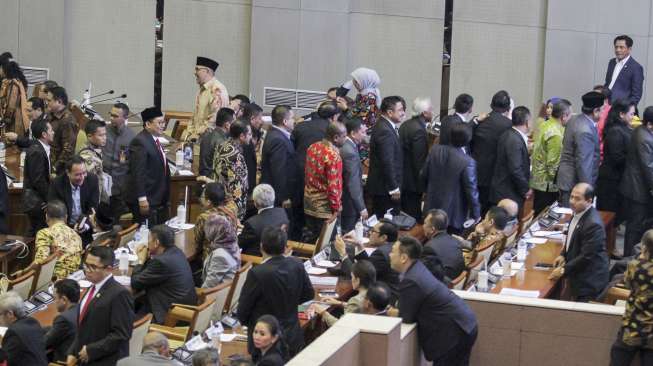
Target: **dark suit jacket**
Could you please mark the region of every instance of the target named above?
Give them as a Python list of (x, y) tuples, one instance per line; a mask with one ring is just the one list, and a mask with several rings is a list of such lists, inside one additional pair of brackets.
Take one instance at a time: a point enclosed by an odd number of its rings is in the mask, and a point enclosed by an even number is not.
[(620, 191), (623, 196), (635, 201), (644, 204), (649, 203), (653, 201), (653, 133), (645, 126), (639, 126), (633, 132), (631, 142), (628, 147), (625, 169), (623, 178), (620, 184)]
[(295, 189), (299, 191), (297, 183), (298, 173), (297, 161), (294, 147), (290, 139), (275, 127), (271, 127), (268, 131), (265, 138), (262, 149), (261, 166), (261, 183), (265, 183), (269, 184), (274, 188), (275, 194), (275, 205), (280, 206), (285, 200), (293, 198), (297, 195)]
[(477, 328), (477, 323), (475, 315), (465, 302), (448, 289), (444, 284), (434, 278), (422, 262), (418, 260), (405, 273), (399, 287), (399, 313), (404, 323), (417, 323), (418, 335), (419, 342), (427, 360), (436, 361), (443, 356)]
[(576, 184), (582, 182), (595, 185), (598, 177), (598, 172), (600, 161), (600, 152), (598, 132), (594, 123), (586, 114), (581, 114), (569, 121), (565, 129), (562, 145), (561, 156), (556, 180), (560, 190), (565, 191), (571, 191)]
[(203, 134), (200, 138), (199, 175), (210, 177), (213, 175), (213, 161), (216, 147), (227, 140), (227, 135), (221, 128), (215, 128), (211, 131)]
[(281, 366), (285, 365), (285, 363), (280, 350), (274, 346), (264, 355), (256, 362), (256, 366)]
[(154, 317), (153, 323), (162, 324), (172, 303), (191, 305), (197, 305), (197, 299), (191, 269), (184, 253), (178, 247), (174, 246), (165, 250), (162, 254), (150, 257), (142, 266), (135, 267), (131, 278), (131, 288), (137, 291), (144, 290), (146, 294), (146, 302)]
[(452, 237), (445, 232), (439, 232), (424, 245), (422, 255), (424, 263), (428, 267), (427, 262), (429, 262), (435, 257), (442, 267), (444, 271), (444, 275), (450, 280), (452, 280), (459, 276), (465, 268), (464, 257), (463, 259), (462, 250), (457, 240)]
[(477, 163), (477, 171), (478, 185), (482, 187), (490, 187), (495, 165), (497, 149), (497, 145), (500, 137), (503, 133), (512, 127), (512, 121), (497, 111), (492, 111), (484, 121), (479, 123), (474, 132), (472, 142), (472, 155)]
[(470, 143), (465, 147), (468, 154), (471, 154), (471, 137), (473, 136), (474, 128), (474, 123), (470, 121), (471, 122), (464, 122), (458, 114), (455, 113), (450, 115), (446, 116), (441, 120), (439, 140), (439, 145), (451, 145), (451, 131), (453, 126), (457, 124), (462, 124), (468, 129), (470, 138)]
[(497, 203), (502, 199), (508, 198), (516, 202), (521, 208), (525, 200), (525, 196), (529, 189), (530, 171), (530, 162), (527, 145), (525, 143), (519, 132), (511, 128), (500, 137), (497, 150), (497, 155), (490, 194), (490, 201)]
[(566, 262), (564, 269), (564, 276), (568, 279), (573, 297), (586, 296), (594, 298), (607, 286), (609, 278), (609, 262), (606, 250), (606, 235), (603, 223), (596, 209), (592, 207), (581, 217), (570, 239), (568, 249), (562, 252)]
[(248, 327), (248, 346), (250, 353), (253, 351), (252, 334), (256, 322), (259, 317), (266, 314), (275, 316), (281, 325), (292, 357), (304, 344), (303, 333), (300, 327), (297, 312), (298, 305), (314, 298), (314, 290), (302, 263), (293, 257), (275, 256), (263, 263), (254, 267), (249, 271), (238, 302), (237, 316), (242, 323)]
[(371, 132), (369, 159), (370, 164), (367, 182), (367, 188), (372, 195), (386, 195), (393, 190), (401, 187), (402, 180), (403, 160), (399, 137), (394, 128), (394, 124), (384, 117), (380, 117), (377, 121)]
[[(41, 200), (42, 204), (47, 201), (50, 181), (50, 165), (47, 154), (41, 143), (37, 141), (27, 149), (24, 168), (24, 183), (25, 195), (29, 189), (34, 193), (36, 198)], [(26, 210), (32, 209), (32, 207), (25, 207)]]
[(42, 328), (36, 320), (30, 317), (26, 317), (18, 320), (9, 326), (2, 340), (1, 349), (7, 356), (7, 366), (45, 366), (48, 364), (45, 345), (43, 337), (44, 333)]
[(462, 230), (463, 224), (468, 217), (475, 218), (480, 218), (480, 208), (478, 191), (476, 179), (476, 167), (474, 159), (462, 152), (460, 148), (442, 145), (433, 145), (421, 174), (421, 178), (427, 190), (424, 205), (424, 212), (437, 208), (445, 210), (449, 218), (449, 226)]
[(143, 196), (147, 197), (150, 209), (167, 205), (169, 201), (170, 191), (170, 173), (169, 169), (164, 169), (164, 161), (162, 156), (154, 141), (154, 137), (146, 130), (142, 130), (132, 141), (129, 148), (129, 188), (127, 191), (129, 201), (133, 203), (137, 202), (138, 198)]
[(618, 185), (624, 174), (626, 163), (626, 156), (631, 142), (631, 138), (633, 133), (630, 127), (622, 123), (615, 124), (611, 127), (604, 130), (605, 137), (604, 140), (604, 156), (599, 169), (599, 180), (606, 182), (612, 182)]
[[(82, 215), (91, 215), (91, 209), (97, 209), (99, 202), (99, 193), (98, 180), (96, 175), (89, 172), (80, 188), (80, 200)], [(49, 190), (48, 200), (59, 200), (66, 204), (67, 209), (68, 219), (70, 220), (73, 206), (72, 191), (71, 185), (67, 174), (64, 173), (53, 180)]]
[(77, 317), (79, 310), (77, 304), (57, 316), (54, 320), (52, 327), (47, 332), (45, 335), (45, 345), (46, 349), (54, 349), (54, 361), (65, 361), (67, 356), (67, 352), (75, 337), (77, 329)]
[(304, 170), (307, 150), (313, 143), (320, 141), (326, 137), (326, 130), (329, 123), (328, 121), (319, 117), (315, 113), (311, 119), (296, 125), (291, 134), (291, 140), (295, 148), (298, 171), (298, 186), (303, 188), (304, 174), (305, 174)]
[(86, 313), (80, 324), (75, 338), (68, 352), (69, 355), (77, 356), (82, 347), (86, 346), (90, 362), (85, 365), (102, 366), (114, 366), (119, 359), (129, 356), (129, 340), (132, 334), (134, 318), (134, 306), (132, 297), (127, 289), (121, 285), (114, 279), (110, 277), (94, 296), (89, 305)]
[[(612, 88), (611, 101), (614, 101), (620, 99), (626, 99), (637, 105), (641, 98), (642, 94), (644, 75), (643, 68), (631, 55), (629, 59), (626, 63), (619, 74)], [(612, 58), (609, 62), (606, 74), (604, 86), (607, 87), (611, 84), (612, 77), (616, 64), (616, 58)]]
[(342, 176), (343, 180), (342, 203), (342, 211), (341, 215), (344, 217), (354, 217), (362, 211), (366, 209), (363, 194), (362, 168), (358, 148), (353, 141), (347, 139), (339, 150), (343, 165)]
[(263, 229), (269, 226), (278, 227), (289, 224), (289, 220), (285, 209), (277, 207), (273, 207), (264, 210), (260, 213), (247, 219), (243, 225), (243, 229), (238, 238), (239, 245), (242, 249), (244, 254), (247, 254), (260, 256), (260, 242)]
[(417, 116), (402, 123), (399, 132), (400, 144), (402, 148), (403, 156), (403, 169), (401, 190), (419, 193), (424, 193), (424, 188), (422, 182), (419, 178), (420, 172), (426, 160), (428, 152), (428, 145), (426, 127), (423, 117)]
[[(396, 300), (398, 293), (397, 287), (399, 283), (399, 274), (391, 268), (389, 254), (391, 252), (393, 243), (388, 242), (378, 247), (369, 257), (364, 250), (355, 256), (355, 260), (368, 260), (374, 267), (376, 271), (376, 279), (388, 285), (392, 292), (394, 300), (395, 298)], [(343, 260), (342, 269), (347, 273), (349, 273), (352, 265), (351, 261), (348, 257)]]

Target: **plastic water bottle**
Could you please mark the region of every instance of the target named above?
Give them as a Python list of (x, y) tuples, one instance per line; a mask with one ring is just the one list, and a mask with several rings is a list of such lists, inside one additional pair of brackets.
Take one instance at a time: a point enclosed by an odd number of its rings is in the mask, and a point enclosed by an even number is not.
[(4, 143), (2, 142), (0, 142), (0, 163), (5, 163), (6, 153), (6, 147)]
[(483, 269), (478, 273), (477, 278), (477, 289), (481, 292), (486, 292), (488, 289), (488, 281), (489, 275), (486, 269)]
[(128, 274), (129, 264), (129, 255), (126, 250), (122, 249), (120, 254), (119, 257), (119, 270), (121, 274), (121, 275), (125, 276)]
[(503, 266), (503, 277), (505, 278), (510, 277), (512, 264), (512, 257), (510, 253), (505, 253), (504, 256), (501, 261)]
[(23, 150), (20, 154), (20, 167), (24, 167), (25, 160), (26, 156), (26, 152), (24, 151)]
[(193, 148), (191, 144), (186, 144), (184, 148), (184, 169), (190, 170), (192, 166), (193, 156)]
[(177, 218), (178, 224), (185, 224), (186, 222), (186, 206), (180, 203), (178, 207), (177, 208)]
[(180, 149), (176, 151), (175, 156), (175, 164), (177, 167), (177, 169), (181, 169), (184, 166), (185, 162), (185, 155), (183, 150), (181, 149)]
[(523, 240), (519, 240), (517, 246), (517, 258), (516, 258), (518, 262), (523, 262), (526, 260), (527, 254), (527, 243)]
[(356, 239), (360, 241), (363, 239), (364, 235), (364, 227), (361, 221), (359, 220), (355, 225), (355, 231)]

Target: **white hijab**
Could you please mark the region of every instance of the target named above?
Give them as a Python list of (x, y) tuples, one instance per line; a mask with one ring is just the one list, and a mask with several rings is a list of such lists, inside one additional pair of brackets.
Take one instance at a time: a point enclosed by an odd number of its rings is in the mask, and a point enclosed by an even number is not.
[(379, 91), (378, 86), (381, 82), (380, 78), (378, 74), (375, 70), (367, 68), (361, 67), (354, 70), (351, 74), (352, 78), (358, 83), (361, 88), (360, 94), (365, 95), (371, 93), (376, 96), (376, 101), (377, 107), (380, 107), (381, 101), (381, 96)]

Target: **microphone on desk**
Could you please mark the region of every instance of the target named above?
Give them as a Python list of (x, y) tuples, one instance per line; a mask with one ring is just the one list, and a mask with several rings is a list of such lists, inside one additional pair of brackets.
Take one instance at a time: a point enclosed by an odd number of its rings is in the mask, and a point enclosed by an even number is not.
[(114, 94), (114, 90), (109, 90), (109, 91), (93, 96), (91, 96), (87, 99), (92, 99), (102, 96), (110, 94)]
[(123, 98), (126, 98), (127, 96), (127, 94), (122, 94), (122, 95), (105, 99), (93, 102), (95, 103), (99, 103), (112, 100)]

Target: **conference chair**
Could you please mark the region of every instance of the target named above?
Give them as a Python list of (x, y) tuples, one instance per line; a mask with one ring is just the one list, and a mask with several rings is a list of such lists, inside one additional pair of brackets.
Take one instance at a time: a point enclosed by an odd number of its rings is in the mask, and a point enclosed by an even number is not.
[(114, 250), (115, 249), (126, 246), (134, 237), (136, 232), (139, 227), (139, 224), (135, 223), (134, 224), (117, 233), (114, 246)]
[[(149, 331), (155, 331), (164, 334), (171, 342), (171, 348), (178, 348), (173, 346), (172, 340), (175, 346), (179, 346), (190, 339), (194, 332), (202, 333), (209, 327), (213, 308), (214, 300), (207, 299), (205, 302), (198, 306), (187, 305), (183, 304), (173, 304), (167, 314), (164, 325), (152, 324), (149, 327)], [(189, 326), (175, 326), (180, 322), (186, 322)]]
[(214, 304), (213, 308), (212, 317), (213, 320), (219, 320), (225, 310), (225, 306), (230, 293), (233, 286), (234, 281), (226, 281), (212, 288), (200, 288), (196, 289), (199, 304), (209, 300), (214, 300)]
[(31, 270), (14, 279), (9, 281), (9, 290), (14, 291), (20, 295), (22, 299), (27, 299), (31, 296), (33, 292), (32, 290), (36, 280), (36, 270)]
[(333, 220), (331, 223), (325, 222), (322, 227), (320, 234), (315, 244), (303, 243), (302, 242), (288, 241), (288, 244), (292, 247), (293, 251), (297, 253), (302, 256), (312, 257), (316, 254), (320, 252), (324, 247), (328, 246), (332, 236), (336, 225), (337, 220)]
[(133, 328), (132, 335), (129, 342), (129, 356), (134, 356), (138, 355), (142, 353), (143, 341), (145, 336), (148, 332), (153, 317), (150, 312), (143, 317), (133, 323)]
[(481, 256), (487, 259), (489, 264), (490, 261), (491, 263), (491, 256), (494, 249), (494, 246), (498, 243), (503, 239), (482, 244), (484, 245), (476, 248), (476, 257)]
[(247, 263), (240, 268), (236, 273), (234, 277), (230, 292), (225, 303), (224, 308), (226, 312), (229, 312), (238, 302), (244, 284), (249, 271), (253, 267), (252, 263)]
[(457, 290), (461, 290), (463, 289), (467, 279), (468, 273), (467, 271), (463, 271), (459, 276), (451, 281), (448, 286), (450, 289)]
[(465, 287), (467, 287), (472, 284), (476, 282), (478, 275), (479, 271), (480, 272), (484, 265), (485, 259), (486, 258), (481, 255), (477, 255), (476, 259), (469, 265), (467, 270), (468, 276)]
[(36, 272), (36, 281), (34, 282), (34, 286), (31, 290), (32, 293), (41, 290), (47, 289), (47, 286), (51, 283), (54, 273), (55, 266), (57, 262), (57, 256), (54, 252), (53, 254), (46, 258), (44, 262), (37, 267)]

